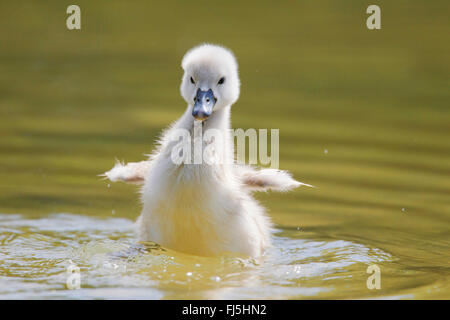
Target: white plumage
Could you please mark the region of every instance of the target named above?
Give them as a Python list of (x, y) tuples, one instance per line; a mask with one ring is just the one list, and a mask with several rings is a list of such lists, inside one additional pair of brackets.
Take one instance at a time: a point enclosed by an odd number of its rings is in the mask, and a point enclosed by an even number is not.
[[(138, 232), (140, 241), (153, 241), (167, 248), (198, 255), (213, 256), (225, 253), (241, 254), (253, 257), (260, 256), (269, 245), (272, 225), (264, 209), (253, 197), (251, 192), (265, 190), (287, 191), (303, 184), (296, 181), (285, 171), (270, 169), (257, 170), (248, 166), (235, 164), (230, 132), (230, 118), (231, 106), (239, 97), (240, 85), (236, 60), (230, 51), (220, 46), (204, 44), (189, 51), (184, 57), (182, 63), (184, 74), (180, 88), (181, 94), (188, 104), (185, 113), (162, 134), (157, 150), (146, 161), (124, 165), (120, 163), (104, 174), (112, 181), (122, 181), (136, 183), (143, 183), (142, 194), (143, 209), (138, 221)], [(224, 138), (209, 146), (210, 150), (219, 161), (212, 164), (204, 163), (196, 164), (174, 163), (171, 152), (178, 142), (172, 139), (173, 132), (177, 130), (185, 130), (194, 136), (194, 123), (201, 124), (201, 130), (205, 132), (210, 129), (218, 130)], [(215, 102), (211, 114), (196, 113), (197, 103), (201, 97), (205, 97), (208, 89)]]

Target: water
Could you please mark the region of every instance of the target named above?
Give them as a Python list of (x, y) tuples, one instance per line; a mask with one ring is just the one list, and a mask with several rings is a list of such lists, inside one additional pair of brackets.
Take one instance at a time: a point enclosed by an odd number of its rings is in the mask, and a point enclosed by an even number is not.
[[(179, 298), (348, 298), (450, 299), (450, 78), (450, 42), (442, 40), (450, 33), (449, 1), (382, 2), (382, 30), (370, 31), (365, 27), (366, 5), (358, 1), (331, 1), (243, 4), (228, 2), (194, 5), (190, 2), (94, 2), (79, 0), (83, 18), (81, 31), (68, 31), (65, 26), (65, 7), (57, 1), (0, 2), (0, 44), (0, 298), (65, 298), (69, 299), (142, 298), (160, 299)], [(187, 49), (203, 41), (226, 44), (237, 54), (242, 82), (241, 98), (231, 111), (233, 128), (280, 129), (280, 168), (290, 170), (296, 178), (317, 188), (301, 188), (289, 193), (256, 194), (277, 226), (273, 247), (261, 262), (232, 257), (203, 258), (180, 254), (153, 244), (136, 244), (133, 224), (140, 212), (137, 186), (101, 181), (97, 175), (113, 167), (115, 160), (140, 161), (151, 151), (157, 134), (185, 110), (178, 88), (181, 76), (180, 59)], [(375, 263), (381, 270), (381, 289), (368, 290), (366, 269)], [(67, 269), (72, 263), (80, 268), (81, 289), (67, 289)]]
[[(365, 265), (396, 260), (389, 254), (379, 249), (344, 240), (331, 240), (327, 241), (305, 240), (298, 236), (298, 231), (279, 229), (274, 239), (274, 245), (261, 261), (225, 256), (214, 258), (196, 257), (173, 252), (150, 243), (136, 243), (132, 221), (120, 218), (97, 219), (71, 214), (52, 214), (45, 218), (29, 219), (19, 215), (0, 215), (2, 265), (0, 269), (0, 298), (12, 299), (17, 298), (35, 299), (60, 298), (88, 299), (95, 298), (166, 299), (198, 298), (211, 299), (279, 299), (321, 297), (335, 297), (334, 284), (337, 279), (351, 284), (353, 277), (365, 274)], [(80, 268), (80, 289), (68, 290), (67, 281), (71, 274), (67, 272), (70, 265), (75, 265)]]

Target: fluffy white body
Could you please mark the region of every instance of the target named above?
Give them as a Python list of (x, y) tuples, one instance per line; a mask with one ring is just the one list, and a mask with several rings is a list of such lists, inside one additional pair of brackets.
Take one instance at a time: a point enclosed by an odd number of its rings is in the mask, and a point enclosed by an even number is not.
[[(253, 191), (269, 190), (286, 191), (304, 184), (296, 181), (285, 171), (270, 169), (257, 170), (251, 167), (235, 164), (234, 153), (230, 128), (231, 105), (238, 99), (240, 85), (236, 60), (230, 51), (222, 47), (213, 45), (201, 45), (188, 52), (183, 59), (182, 65), (184, 73), (180, 90), (188, 105), (185, 113), (162, 134), (157, 150), (145, 161), (124, 165), (119, 163), (105, 174), (111, 181), (122, 181), (136, 183), (143, 183), (142, 194), (143, 209), (138, 221), (138, 232), (140, 241), (153, 241), (165, 247), (179, 251), (204, 256), (213, 256), (225, 253), (241, 254), (253, 257), (259, 257), (269, 245), (272, 225), (264, 209), (252, 196)], [(173, 132), (180, 129), (187, 130), (193, 138), (196, 126), (204, 133), (210, 129), (218, 130), (225, 139), (207, 141), (202, 145), (203, 150), (208, 147), (208, 153), (217, 160), (213, 164), (203, 161), (199, 164), (174, 163), (172, 156), (173, 148), (180, 143), (172, 139)], [(206, 94), (208, 89), (215, 104), (210, 114), (196, 113), (199, 94)]]

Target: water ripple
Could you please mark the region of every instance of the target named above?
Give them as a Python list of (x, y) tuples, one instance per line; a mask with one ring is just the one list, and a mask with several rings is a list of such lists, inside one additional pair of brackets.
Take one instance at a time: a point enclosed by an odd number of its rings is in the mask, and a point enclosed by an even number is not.
[[(262, 260), (245, 259), (228, 256), (213, 258), (191, 256), (165, 249), (154, 243), (137, 243), (134, 236), (134, 224), (130, 220), (118, 218), (98, 219), (76, 214), (53, 214), (41, 219), (28, 219), (18, 215), (0, 215), (0, 298), (72, 298), (76, 299), (103, 298), (200, 298), (230, 299), (265, 298), (294, 298), (324, 296), (332, 296), (337, 290), (333, 287), (339, 282), (344, 283), (354, 278), (354, 274), (365, 275), (366, 265), (392, 260), (391, 255), (379, 249), (344, 240), (320, 241), (275, 235), (274, 244)], [(68, 276), (67, 269), (72, 263), (80, 268), (81, 290), (67, 290), (66, 283)]]

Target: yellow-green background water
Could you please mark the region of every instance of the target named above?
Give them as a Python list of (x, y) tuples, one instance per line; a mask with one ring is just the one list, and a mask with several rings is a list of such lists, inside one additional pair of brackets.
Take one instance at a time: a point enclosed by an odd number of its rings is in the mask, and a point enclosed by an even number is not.
[[(68, 31), (66, 23), (68, 1), (1, 1), (0, 9), (0, 298), (150, 298), (264, 298), (287, 299), (316, 298), (400, 298), (411, 299), (450, 298), (450, 110), (449, 1), (375, 1), (381, 8), (382, 30), (369, 31), (365, 24), (368, 1), (157, 1), (80, 1), (82, 30)], [(290, 170), (298, 180), (315, 185), (315, 189), (301, 188), (286, 194), (258, 194), (258, 199), (267, 207), (277, 227), (273, 248), (262, 263), (230, 257), (200, 258), (156, 248), (143, 250), (135, 245), (133, 222), (141, 211), (136, 186), (106, 183), (96, 176), (112, 167), (115, 158), (137, 162), (150, 152), (158, 132), (184, 112), (185, 103), (177, 90), (182, 73), (179, 63), (186, 50), (202, 42), (220, 43), (232, 49), (238, 58), (242, 83), (241, 98), (233, 108), (232, 123), (235, 128), (280, 128), (280, 168)], [(66, 289), (66, 268), (72, 262), (81, 268), (81, 290)], [(368, 290), (366, 268), (373, 263), (381, 268), (381, 290)]]

